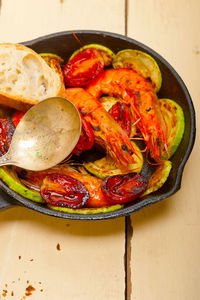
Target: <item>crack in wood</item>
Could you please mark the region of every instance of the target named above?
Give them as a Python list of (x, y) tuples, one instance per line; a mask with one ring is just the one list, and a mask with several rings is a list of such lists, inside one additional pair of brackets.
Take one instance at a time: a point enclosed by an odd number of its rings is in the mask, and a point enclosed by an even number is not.
[(125, 15), (125, 36), (127, 36), (128, 32), (128, 12), (129, 0), (125, 0), (125, 5), (124, 9)]
[[(125, 252), (124, 256), (125, 272), (125, 300), (131, 300), (132, 289), (131, 274), (131, 243), (133, 234), (133, 230), (131, 222), (131, 218), (132, 217), (128, 216), (126, 217), (125, 218)], [(129, 35), (128, 34), (128, 14), (129, 0), (125, 0), (124, 5), (124, 14), (125, 22), (124, 20), (125, 26), (124, 30), (125, 32), (125, 36)]]
[(124, 257), (125, 267), (125, 300), (131, 300), (132, 289), (131, 274), (131, 243), (133, 234), (133, 230), (131, 222), (131, 217), (129, 216), (128, 215), (125, 219), (125, 253)]

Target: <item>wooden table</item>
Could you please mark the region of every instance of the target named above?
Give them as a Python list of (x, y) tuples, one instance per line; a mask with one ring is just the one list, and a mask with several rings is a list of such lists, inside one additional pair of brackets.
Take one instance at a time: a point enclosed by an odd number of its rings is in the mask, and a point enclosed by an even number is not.
[[(200, 211), (199, 190), (200, 146), (199, 135), (197, 131), (196, 144), (184, 171), (181, 190), (171, 198), (153, 206), (145, 209), (129, 218), (123, 218), (101, 222), (80, 222), (57, 219), (39, 214), (23, 208), (14, 208), (0, 213), (0, 239), (1, 243), (0, 266), (0, 299), (23, 299), (27, 286), (31, 284), (35, 289), (29, 299), (68, 300), (130, 300), (198, 300), (200, 291), (200, 260), (199, 256), (200, 246)], [(197, 129), (199, 129), (200, 91), (199, 75), (200, 69), (200, 38), (199, 34), (200, 24), (200, 2), (196, 0), (187, 1), (169, 0), (108, 0), (41, 0), (0, 0), (1, 5), (0, 16), (0, 42), (19, 42), (32, 39), (53, 32), (75, 29), (96, 29), (125, 34), (152, 47), (171, 63), (184, 80), (192, 96), (197, 116)]]

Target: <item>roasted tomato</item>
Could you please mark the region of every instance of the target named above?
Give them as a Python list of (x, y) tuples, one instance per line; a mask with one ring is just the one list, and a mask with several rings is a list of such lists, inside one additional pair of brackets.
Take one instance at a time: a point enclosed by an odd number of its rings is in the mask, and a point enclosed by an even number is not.
[(20, 111), (17, 111), (13, 114), (12, 119), (13, 124), (14, 122), (15, 127), (16, 127), (25, 113)]
[(90, 196), (90, 195), (87, 189), (83, 183), (69, 176), (62, 174), (55, 173), (47, 176), (45, 178), (41, 187), (41, 195), (44, 200), (49, 204), (55, 206), (74, 208), (79, 208), (85, 205)]
[(9, 149), (13, 134), (15, 130), (15, 127), (12, 121), (7, 119), (0, 119), (0, 156), (4, 155), (8, 150)]
[(92, 80), (103, 71), (105, 64), (104, 60), (100, 53), (97, 50), (93, 49), (87, 49), (75, 55), (64, 67), (63, 71), (64, 81), (66, 85), (66, 86), (75, 87), (79, 87), (84, 86), (91, 82), (91, 80)]
[(131, 117), (129, 109), (124, 103), (118, 102), (117, 102), (109, 109), (109, 113), (111, 114), (114, 119), (121, 127), (127, 134), (129, 136), (130, 136), (132, 123)]
[(146, 178), (140, 174), (138, 173), (128, 173), (130, 174), (123, 175), (119, 175), (111, 176), (107, 177), (102, 181), (101, 186), (102, 191), (106, 198), (112, 203), (118, 204), (130, 202), (135, 200), (136, 199), (146, 190), (148, 182)]
[(79, 155), (84, 151), (90, 150), (94, 144), (94, 133), (92, 128), (89, 122), (88, 122), (83, 118), (81, 114), (82, 125), (82, 129), (80, 137), (78, 142), (72, 153), (78, 155)]

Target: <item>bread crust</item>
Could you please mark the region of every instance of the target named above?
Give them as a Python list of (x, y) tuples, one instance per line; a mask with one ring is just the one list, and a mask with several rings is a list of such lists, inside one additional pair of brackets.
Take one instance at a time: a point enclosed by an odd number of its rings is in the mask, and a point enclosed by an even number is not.
[[(62, 72), (59, 64), (56, 60), (52, 59), (51, 66), (50, 68), (45, 61), (33, 50), (25, 46), (20, 44), (6, 43), (0, 43), (0, 50), (5, 48), (5, 55), (6, 53), (6, 49), (14, 51), (16, 50), (18, 51), (22, 50), (29, 54), (33, 55), (36, 60), (37, 60), (41, 67), (41, 75), (43, 75), (42, 71), (43, 71), (45, 76), (51, 80), (55, 84), (56, 88), (54, 88), (55, 90), (52, 94), (48, 96), (49, 97), (63, 96), (64, 94), (64, 89), (65, 89), (62, 76)], [(43, 99), (39, 99), (36, 97), (31, 96), (29, 97), (23, 95), (23, 91), (20, 91), (21, 96), (12, 94), (13, 93), (3, 91), (0, 86), (0, 104), (2, 104), (13, 108), (19, 110), (24, 111), (26, 111), (32, 106), (48, 97), (43, 97), (45, 98)], [(19, 60), (15, 63), (19, 65)]]

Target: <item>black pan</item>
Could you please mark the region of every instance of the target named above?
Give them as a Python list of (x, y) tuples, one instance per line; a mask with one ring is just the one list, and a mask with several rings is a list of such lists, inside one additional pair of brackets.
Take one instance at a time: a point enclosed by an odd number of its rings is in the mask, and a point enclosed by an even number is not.
[[(179, 190), (181, 186), (181, 180), (184, 167), (193, 147), (195, 139), (195, 114), (193, 104), (191, 98), (185, 85), (181, 78), (165, 59), (148, 47), (130, 38), (117, 34), (99, 31), (80, 30), (75, 33), (83, 45), (93, 43), (101, 44), (111, 49), (116, 53), (120, 50), (130, 48), (141, 50), (146, 52), (155, 58), (161, 70), (163, 78), (163, 83), (161, 89), (158, 94), (159, 98), (167, 98), (176, 100), (178, 104), (182, 107), (185, 115), (185, 122), (186, 126), (183, 138), (178, 150), (171, 159), (173, 166), (172, 170), (167, 181), (161, 189), (147, 196), (143, 199), (137, 202), (132, 203), (117, 211), (101, 214), (90, 215), (72, 214), (59, 212), (51, 210), (41, 204), (35, 203), (20, 196), (9, 188), (0, 180), (0, 186), (2, 190), (0, 196), (0, 209), (11, 207), (14, 205), (21, 206), (49, 215), (62, 218), (81, 220), (100, 220), (114, 218), (129, 215), (138, 211), (143, 208), (169, 197)], [(31, 48), (37, 52), (48, 52), (55, 53), (67, 60), (74, 50), (78, 49), (80, 45), (73, 35), (71, 31), (66, 31), (49, 35), (30, 41), (22, 43)]]

